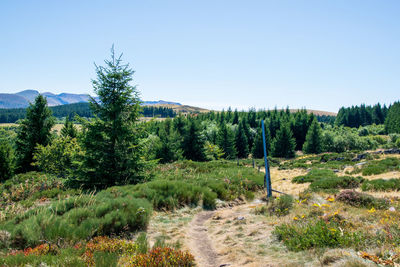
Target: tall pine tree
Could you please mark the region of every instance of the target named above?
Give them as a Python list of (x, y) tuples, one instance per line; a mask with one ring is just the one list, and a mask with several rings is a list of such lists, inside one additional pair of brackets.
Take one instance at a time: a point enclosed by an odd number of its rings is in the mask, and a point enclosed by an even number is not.
[(189, 122), (188, 126), (185, 132), (183, 143), (183, 154), (186, 159), (189, 159), (195, 161), (205, 161), (206, 159), (205, 144), (205, 139), (203, 135), (201, 133), (200, 127), (197, 121), (193, 119), (190, 119)]
[(61, 130), (61, 136), (66, 137), (68, 136), (72, 138), (76, 138), (78, 133), (76, 128), (73, 123), (69, 118), (67, 115), (63, 128)]
[(235, 139), (236, 143), (237, 156), (240, 158), (247, 158), (249, 153), (249, 149), (248, 140), (244, 130), (243, 119), (239, 124)]
[(234, 125), (239, 123), (239, 114), (237, 109), (236, 108), (233, 115), (233, 119), (232, 124)]
[[(262, 158), (264, 157), (263, 138), (262, 133), (262, 129), (261, 125), (260, 125), (257, 130), (257, 132), (254, 143), (252, 153), (253, 158)], [(265, 128), (266, 148), (268, 156), (271, 151), (271, 135), (269, 129), (269, 123), (267, 122), (265, 122)]]
[(182, 140), (176, 130), (171, 128), (171, 124), (166, 122), (161, 128), (159, 132), (160, 142), (160, 147), (156, 151), (156, 158), (160, 159), (160, 163), (166, 163), (175, 161), (181, 158), (182, 156), (181, 144)]
[(388, 133), (400, 133), (400, 102), (395, 102), (389, 109), (387, 113), (386, 121), (385, 122), (385, 128)]
[(55, 123), (55, 119), (52, 115), (52, 111), (48, 108), (46, 99), (43, 95), (38, 95), (35, 100), (35, 102), (28, 107), (26, 111), (26, 119), (24, 119), (18, 129), (16, 144), (17, 172), (26, 172), (36, 169), (32, 165), (35, 148), (38, 144), (45, 146), (51, 142), (51, 130)]
[(318, 154), (322, 152), (322, 130), (320, 126), (320, 125), (316, 119), (314, 119), (314, 120), (309, 128), (309, 129), (306, 136), (306, 140), (303, 146), (303, 151), (308, 154)]
[(92, 81), (94, 90), (99, 97), (99, 102), (92, 98), (90, 102), (90, 106), (96, 117), (90, 121), (86, 121), (83, 125), (85, 135), (83, 139), (83, 146), (86, 152), (83, 161), (82, 176), (76, 181), (85, 187), (96, 188), (104, 188), (109, 186), (127, 184), (133, 184), (142, 181), (146, 164), (143, 158), (143, 150), (139, 139), (141, 135), (141, 129), (137, 124), (139, 116), (140, 102), (136, 88), (130, 84), (132, 80), (133, 71), (128, 64), (123, 64), (121, 56), (117, 57), (114, 52), (114, 48), (111, 48), (111, 60), (105, 60), (105, 66), (96, 66), (97, 78)]
[(295, 149), (296, 143), (291, 130), (288, 123), (286, 121), (277, 132), (276, 137), (273, 142), (272, 148), (272, 152), (273, 156), (277, 157), (288, 158), (293, 158), (295, 155)]
[(225, 124), (227, 123), (222, 123), (218, 132), (217, 141), (218, 146), (224, 151), (224, 158), (228, 159), (232, 159), (236, 158), (237, 152), (235, 146), (235, 139), (233, 131)]
[(13, 152), (11, 147), (7, 140), (0, 140), (0, 182), (3, 182), (8, 179), (12, 177), (14, 169), (13, 160)]

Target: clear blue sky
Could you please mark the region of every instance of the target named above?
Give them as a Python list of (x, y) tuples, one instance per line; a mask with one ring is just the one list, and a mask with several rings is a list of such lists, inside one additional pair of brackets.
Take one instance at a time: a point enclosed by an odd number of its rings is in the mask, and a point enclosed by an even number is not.
[(222, 1), (216, 0), (186, 1), (98, 1), (22, 1), (2, 0), (0, 4), (0, 60), (0, 93), (11, 93), (30, 88), (50, 92), (93, 93), (91, 81), (95, 76), (93, 62), (100, 64), (109, 56), (109, 48), (114, 42), (117, 52), (124, 52), (124, 58), (136, 72), (134, 81), (144, 100), (169, 100), (202, 107), (220, 109), (230, 106), (240, 108), (304, 107), (337, 112), (338, 107), (359, 104), (390, 103), (400, 99), (400, 1), (377, 0), (283, 1)]

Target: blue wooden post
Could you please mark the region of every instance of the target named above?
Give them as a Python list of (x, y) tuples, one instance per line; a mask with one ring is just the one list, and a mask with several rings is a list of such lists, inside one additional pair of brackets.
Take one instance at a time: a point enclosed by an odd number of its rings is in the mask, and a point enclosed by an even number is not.
[(266, 143), (265, 131), (264, 120), (262, 120), (262, 125), (263, 143), (264, 156), (265, 166), (265, 175), (264, 184), (264, 188), (267, 188), (267, 196), (268, 198), (272, 196), (272, 191), (271, 184), (270, 173), (267, 156)]

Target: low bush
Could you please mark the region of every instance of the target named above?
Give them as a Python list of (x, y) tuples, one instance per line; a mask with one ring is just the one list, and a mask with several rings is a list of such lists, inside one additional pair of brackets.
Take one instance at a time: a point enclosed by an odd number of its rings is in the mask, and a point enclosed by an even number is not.
[(301, 176), (294, 177), (292, 180), (292, 182), (297, 183), (311, 183), (321, 179), (325, 179), (334, 178), (338, 176), (331, 170), (325, 169), (313, 169), (305, 175)]
[(257, 191), (263, 187), (263, 174), (255, 169), (239, 166), (235, 162), (222, 160), (220, 161), (208, 162), (206, 163), (202, 162), (182, 161), (171, 164), (159, 165), (156, 169), (154, 175), (154, 182), (163, 180), (178, 181), (195, 186), (199, 186), (203, 189), (208, 189), (215, 193), (217, 198), (227, 201), (233, 200), (241, 196), (246, 196), (251, 198), (251, 194), (246, 193), (249, 191)]
[(361, 189), (364, 191), (400, 191), (400, 179), (398, 178), (394, 178), (390, 179), (381, 179), (371, 180), (367, 180), (362, 184)]
[(7, 266), (77, 266), (144, 266), (150, 267), (169, 266), (194, 266), (194, 258), (190, 253), (171, 248), (164, 244), (164, 247), (154, 247), (148, 251), (148, 244), (145, 234), (141, 234), (136, 241), (127, 240), (123, 239), (111, 238), (104, 236), (95, 237), (87, 242), (80, 242), (69, 248), (59, 248), (55, 245), (45, 243), (33, 248), (29, 247), (23, 250), (13, 251), (0, 258), (0, 266)]
[(362, 183), (364, 179), (362, 177), (342, 176), (335, 176), (337, 177), (323, 178), (315, 181), (310, 184), (310, 189), (314, 191), (319, 191), (333, 189), (348, 189), (357, 188)]
[[(135, 242), (125, 240), (121, 239), (110, 238), (108, 237), (100, 236), (94, 238), (87, 243), (84, 248), (84, 252), (82, 256), (83, 259), (88, 266), (98, 266), (100, 262), (104, 263), (99, 266), (114, 266), (118, 261), (118, 255), (125, 254), (133, 254), (137, 252), (138, 246)], [(115, 264), (105, 265), (105, 261), (110, 262)]]
[(337, 176), (332, 170), (324, 169), (312, 169), (310, 172), (302, 176), (298, 176), (292, 179), (292, 182), (297, 183), (304, 183), (308, 182), (311, 183), (309, 188), (313, 191), (333, 190), (342, 189), (347, 189), (356, 188), (365, 180), (361, 177), (341, 176)]
[(94, 236), (103, 235), (122, 234), (120, 233), (146, 229), (151, 212), (151, 206), (149, 202), (143, 199), (136, 199), (131, 196), (121, 197), (81, 195), (83, 196), (74, 197), (61, 201), (55, 201), (47, 207), (40, 207), (32, 209), (25, 213), (5, 222), (0, 225), (0, 229), (9, 231), (11, 235), (12, 246), (21, 248), (30, 247), (37, 245), (45, 240), (53, 243), (62, 240), (67, 243), (90, 238)]
[(281, 196), (276, 198), (268, 201), (267, 205), (267, 209), (270, 213), (271, 215), (282, 216), (289, 214), (290, 210), (292, 209), (294, 200), (292, 196), (288, 195), (283, 195)]
[(381, 209), (387, 209), (389, 206), (389, 201), (385, 199), (380, 198), (376, 198), (370, 195), (352, 190), (345, 190), (340, 193), (336, 198), (336, 200), (343, 202), (352, 206), (365, 208), (372, 209), (370, 208)]
[(363, 244), (364, 237), (361, 233), (357, 232), (352, 233), (348, 231), (344, 227), (340, 227), (340, 224), (336, 222), (327, 222), (319, 218), (318, 220), (309, 222), (303, 222), (288, 224), (283, 224), (275, 227), (274, 232), (278, 239), (282, 241), (289, 250), (298, 251), (316, 248), (320, 248), (331, 247), (329, 248), (344, 247), (359, 246)]
[(363, 165), (362, 167), (355, 170), (354, 173), (362, 172), (362, 175), (366, 175), (364, 176), (379, 174), (391, 171), (400, 170), (400, 159), (391, 157), (392, 158), (381, 159), (383, 160), (370, 161)]
[[(46, 253), (48, 244), (43, 244), (33, 248), (29, 248), (23, 251), (16, 251), (9, 254), (5, 256), (0, 257), (0, 265), (3, 266), (54, 266), (79, 267), (83, 267), (87, 266), (83, 260), (80, 256), (80, 251), (72, 248), (61, 249), (55, 253), (49, 249), (50, 253)], [(37, 249), (42, 248), (40, 251)]]
[(122, 186), (112, 187), (99, 193), (98, 196), (120, 196), (124, 197), (128, 196), (132, 196), (136, 198), (142, 198), (146, 199), (152, 203), (154, 208), (158, 210), (173, 210), (187, 205), (192, 206), (198, 205), (202, 199), (204, 208), (215, 208), (215, 202), (217, 195), (209, 190), (208, 188), (202, 188), (202, 187), (181, 181), (155, 180), (144, 184)]
[(124, 260), (127, 264), (123, 266), (147, 266), (151, 267), (166, 266), (179, 266), (186, 267), (195, 266), (194, 256), (187, 252), (182, 252), (182, 251), (167, 247), (155, 247), (145, 254), (138, 254), (130, 257)]
[(2, 193), (0, 196), (0, 204), (7, 204), (27, 199), (31, 197), (35, 194), (51, 189), (58, 188), (63, 188), (63, 184), (60, 180), (53, 176), (36, 172), (27, 172), (29, 173), (19, 174), (8, 180), (4, 184), (0, 184), (0, 190)]

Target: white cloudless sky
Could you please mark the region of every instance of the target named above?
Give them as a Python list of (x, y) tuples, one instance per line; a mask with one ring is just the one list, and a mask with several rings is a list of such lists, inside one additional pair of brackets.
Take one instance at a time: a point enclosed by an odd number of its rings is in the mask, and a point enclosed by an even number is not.
[(41, 92), (61, 92), (94, 94), (90, 80), (95, 78), (94, 63), (101, 64), (108, 56), (113, 43), (117, 53), (123, 52), (123, 58), (135, 71), (134, 80), (143, 100), (168, 100), (201, 107), (219, 109), (231, 107), (240, 109), (285, 107), (296, 108), (302, 107), (336, 112), (339, 107), (360, 104), (391, 103), (400, 99), (400, 1), (350, 0), (237, 1), (233, 0), (172, 1), (166, 0), (150, 1), (43, 1), (17, 1), (5, 0), (0, 2), (0, 93), (13, 93), (27, 89), (35, 89)]

